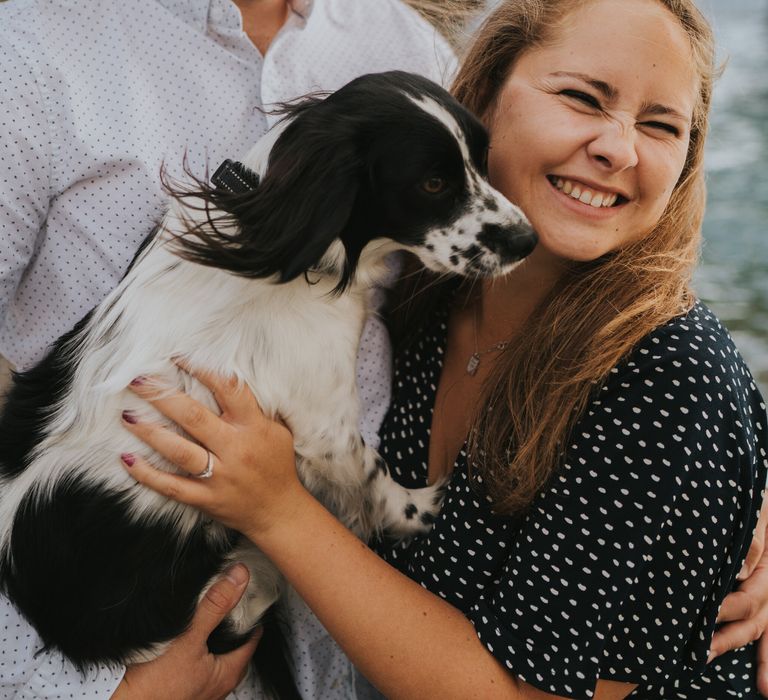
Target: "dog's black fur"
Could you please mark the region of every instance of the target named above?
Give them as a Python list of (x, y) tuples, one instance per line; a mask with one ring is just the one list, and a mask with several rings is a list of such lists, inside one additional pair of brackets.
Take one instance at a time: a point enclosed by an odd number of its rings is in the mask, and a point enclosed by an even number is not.
[[(197, 385), (185, 385), (171, 358), (182, 354), (195, 363), (202, 344), (209, 370), (236, 373), (257, 392), (264, 377), (253, 370), (272, 361), (277, 351), (262, 348), (270, 339), (267, 322), (220, 315), (243, 299), (220, 297), (238, 275), (243, 295), (268, 287), (272, 296), (283, 286), (311, 301), (312, 314), (321, 308), (300, 277), (325, 280), (324, 305), (342, 304), (343, 292), (357, 283), (365, 247), (377, 238), (413, 251), (444, 272), (494, 274), (528, 254), (537, 240), (521, 213), (483, 182), (488, 138), (481, 124), (438, 86), (409, 74), (392, 73), (362, 77), (323, 101), (311, 99), (293, 108), (283, 131), (272, 146), (258, 189), (238, 195), (204, 185), (178, 196), (177, 208), (191, 217), (183, 231), (164, 224), (144, 246), (118, 289), (52, 348), (44, 360), (28, 372), (16, 374), (0, 424), (0, 585), (36, 628), (47, 646), (58, 648), (81, 668), (92, 662), (125, 662), (135, 653), (174, 639), (188, 627), (201, 592), (243, 544), (239, 536), (184, 506), (159, 500), (128, 477), (117, 463), (120, 451), (137, 451), (157, 460), (120, 425), (120, 410), (133, 400), (137, 410), (148, 410), (125, 390), (94, 388), (162, 369), (169, 380), (202, 400), (212, 398)], [(372, 524), (412, 528), (430, 520), (432, 499), (416, 519), (412, 501), (395, 514), (376, 510), (399, 495), (384, 463), (362, 444), (357, 431), (353, 367), (329, 381), (327, 406), (304, 415), (323, 439), (343, 433), (343, 443), (328, 464), (353, 464), (361, 473), (328, 474), (311, 486), (349, 524), (364, 522), (366, 508), (388, 518)], [(317, 355), (320, 335), (279, 350), (295, 354), (293, 367), (315, 383), (321, 380), (328, 359)], [(210, 366), (210, 357), (238, 356), (232, 341), (244, 323), (254, 323), (257, 355), (238, 365)], [(238, 647), (251, 634), (224, 622), (209, 639), (210, 648), (220, 651)], [(335, 343), (360, 331), (334, 310), (325, 326)], [(203, 266), (220, 271), (194, 309), (183, 296), (197, 290)], [(330, 393), (350, 385), (344, 422), (326, 425), (340, 401)], [(297, 414), (308, 397), (290, 396), (270, 410)], [(144, 309), (161, 310), (155, 326), (136, 332)], [(300, 474), (303, 462), (324, 465), (321, 454), (298, 454)], [(286, 324), (295, 309), (287, 302), (279, 322)], [(357, 493), (359, 475), (359, 502), (338, 494)], [(224, 322), (225, 333), (206, 330)], [(184, 332), (169, 339), (174, 323)], [(379, 268), (368, 260), (366, 275)], [(440, 187), (423, 187), (431, 177)], [(342, 356), (355, 356), (344, 344)], [(168, 297), (166, 280), (174, 282)]]

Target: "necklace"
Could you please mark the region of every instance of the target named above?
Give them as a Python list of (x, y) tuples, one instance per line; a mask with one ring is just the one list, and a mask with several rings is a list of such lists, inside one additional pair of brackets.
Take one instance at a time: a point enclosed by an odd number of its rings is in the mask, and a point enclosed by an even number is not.
[(483, 350), (478, 350), (477, 343), (477, 311), (475, 307), (473, 319), (474, 343), (475, 349), (470, 357), (466, 366), (466, 371), (470, 376), (474, 376), (478, 369), (482, 356), (489, 353), (502, 351), (508, 347), (511, 341), (501, 341)]

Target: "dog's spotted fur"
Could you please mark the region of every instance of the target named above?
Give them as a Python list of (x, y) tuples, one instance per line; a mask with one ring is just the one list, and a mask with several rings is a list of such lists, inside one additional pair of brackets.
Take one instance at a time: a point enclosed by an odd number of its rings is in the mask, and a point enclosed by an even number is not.
[(156, 235), (144, 247), (120, 285), (34, 369), (16, 377), (0, 426), (0, 546), (2, 586), (50, 644), (79, 664), (95, 661), (125, 662), (151, 658), (184, 629), (202, 592), (231, 560), (245, 561), (252, 570), (248, 593), (209, 643), (218, 650), (239, 644), (281, 593), (281, 576), (254, 546), (193, 510), (137, 485), (119, 465), (119, 453), (139, 453), (163, 470), (174, 468), (120, 426), (121, 411), (132, 410), (142, 421), (161, 421), (162, 417), (124, 388), (135, 377), (153, 375), (170, 390), (182, 389), (214, 410), (216, 402), (205, 388), (176, 367), (171, 358), (184, 357), (190, 365), (237, 377), (254, 391), (267, 415), (280, 415), (294, 432), (298, 470), (305, 486), (363, 538), (382, 528), (395, 537), (409, 537), (429, 528), (439, 508), (439, 488), (409, 491), (392, 481), (385, 461), (360, 438), (354, 372), (357, 343), (366, 317), (369, 291), (385, 272), (384, 256), (395, 250), (411, 250), (432, 270), (463, 275), (497, 275), (507, 273), (535, 245), (535, 235), (520, 211), (487, 184), (484, 169), (487, 136), (479, 123), (438, 86), (404, 73), (361, 77), (325, 100), (311, 100), (294, 108), (289, 117), (256, 145), (243, 163), (262, 178), (256, 191), (235, 195), (204, 187), (176, 198)]

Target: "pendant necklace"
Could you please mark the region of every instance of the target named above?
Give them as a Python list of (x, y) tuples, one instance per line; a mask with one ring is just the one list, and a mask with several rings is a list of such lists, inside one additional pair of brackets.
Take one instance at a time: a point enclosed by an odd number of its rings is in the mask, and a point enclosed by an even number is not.
[(466, 372), (471, 376), (475, 375), (478, 369), (480, 362), (482, 356), (489, 353), (502, 351), (508, 347), (511, 341), (501, 341), (483, 350), (478, 350), (477, 343), (477, 311), (475, 307), (473, 319), (474, 342), (475, 350), (469, 358), (466, 368)]

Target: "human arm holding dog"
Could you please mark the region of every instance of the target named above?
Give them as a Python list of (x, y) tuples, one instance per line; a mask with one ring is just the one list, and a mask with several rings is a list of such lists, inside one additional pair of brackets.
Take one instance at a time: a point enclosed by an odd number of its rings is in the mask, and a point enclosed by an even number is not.
[[(153, 401), (153, 405), (213, 451), (215, 479), (197, 480), (157, 471), (137, 455), (123, 455), (123, 462), (134, 478), (168, 496), (201, 509), (230, 527), (240, 529), (271, 558), (354, 662), (387, 697), (422, 697), (543, 698), (552, 697), (515, 679), (490, 655), (478, 638), (470, 621), (453, 607), (392, 568), (338, 522), (299, 482), (295, 469), (293, 442), (288, 428), (263, 416), (251, 392), (233, 381), (198, 372), (195, 376), (212, 390), (223, 413), (220, 418), (182, 393)], [(125, 422), (126, 427), (161, 454), (192, 474), (207, 460), (206, 450), (159, 425)], [(596, 697), (603, 700), (625, 697), (632, 687), (607, 681), (600, 684)], [(152, 384), (141, 379), (130, 388), (148, 399), (154, 394)]]
[[(242, 14), (242, 32), (238, 32), (236, 10), (225, 1), (207, 18), (207, 3), (150, 3), (148, 12), (83, 3), (78, 8), (56, 4), (0, 3), (0, 55), (3, 59), (5, 135), (0, 144), (0, 157), (11, 175), (0, 184), (0, 240), (4, 240), (0, 272), (0, 348), (18, 368), (29, 367), (43, 355), (45, 346), (77, 321), (117, 283), (140, 242), (162, 211), (166, 198), (158, 180), (161, 157), (167, 165), (177, 157), (176, 175), (185, 152), (197, 174), (248, 147), (267, 127), (267, 117), (257, 108), (269, 95), (276, 101), (291, 99), (312, 89), (333, 89), (360, 73), (392, 67), (424, 73), (439, 81), (454, 60), (447, 44), (410, 10), (396, 3), (316, 2), (315, 21), (306, 28), (287, 10), (294, 6), (306, 21), (310, 13), (309, 2), (236, 2)], [(94, 668), (83, 678), (55, 648), (38, 654), (35, 649), (13, 669), (9, 663), (0, 671), (0, 686), (40, 697), (65, 685), (74, 692), (82, 682), (83, 693), (106, 698), (123, 673), (122, 667)], [(34, 630), (5, 598), (9, 613), (6, 623), (33, 644), (42, 645)], [(287, 18), (295, 20), (281, 38), (283, 46), (267, 55), (263, 79), (255, 45), (262, 55)], [(328, 7), (333, 14), (354, 20), (334, 23), (338, 33), (315, 29)], [(375, 41), (360, 38), (359, 28), (365, 29), (366, 6), (375, 10)], [(184, 128), (146, 131), (145, 126), (155, 118)], [(18, 647), (10, 638), (0, 653), (7, 662)], [(98, 91), (87, 84), (91, 74), (81, 66), (95, 64)], [(133, 91), (138, 74), (151, 99)], [(67, 47), (80, 43), (82, 30), (89, 38), (73, 53)], [(125, 109), (116, 106), (126, 93), (131, 96)], [(153, 76), (159, 76), (163, 89), (156, 93)], [(92, 21), (103, 23), (104, 31), (93, 32)], [(167, 104), (155, 99), (158, 93), (170, 98)], [(29, 681), (40, 676), (46, 688)], [(71, 32), (58, 31), (71, 20)], [(195, 89), (183, 88), (189, 78)], [(127, 92), (122, 70), (129, 76)], [(18, 673), (21, 662), (29, 672)]]
[[(514, 678), (489, 655), (469, 620), (453, 607), (401, 575), (353, 537), (305, 491), (295, 476), (291, 438), (285, 426), (262, 417), (251, 393), (232, 382), (198, 374), (198, 378), (213, 390), (223, 411), (221, 419), (182, 395), (154, 402), (156, 406), (214, 452), (214, 479), (197, 480), (160, 473), (137, 458), (129, 470), (138, 480), (173, 497), (199, 507), (232, 526), (243, 530), (271, 556), (316, 612), (359, 667), (389, 697), (409, 697), (409, 692), (423, 692), (425, 687), (444, 691), (433, 684), (436, 677), (446, 679), (445, 697), (452, 697), (448, 689), (455, 688), (457, 698), (480, 687), (484, 697), (493, 697), (494, 688), (504, 697), (516, 697), (502, 679), (514, 684)], [(199, 472), (207, 457), (205, 449), (157, 425), (128, 423), (127, 427), (190, 474)], [(630, 689), (601, 682), (597, 694), (615, 691), (620, 698)], [(546, 697), (520, 683), (517, 697)], [(151, 398), (151, 384), (135, 384), (134, 391)], [(489, 688), (480, 686), (474, 674), (489, 681)], [(540, 614), (552, 614), (545, 606)], [(418, 688), (420, 678), (427, 686)]]
[(226, 654), (214, 655), (208, 651), (206, 643), (209, 635), (234, 607), (244, 592), (249, 576), (246, 566), (238, 564), (229, 568), (220, 579), (208, 589), (199, 604), (187, 631), (172, 642), (164, 653), (152, 661), (128, 666), (122, 679), (112, 696), (112, 700), (149, 700), (167, 698), (178, 700), (219, 700), (225, 697), (242, 681), (261, 635), (261, 628), (244, 645)]

